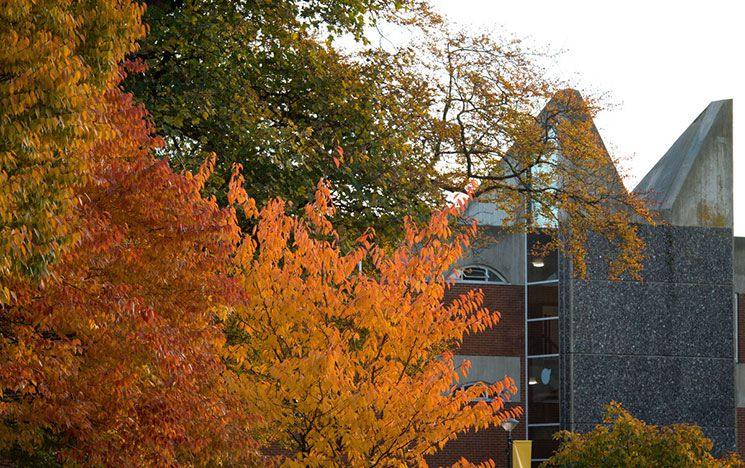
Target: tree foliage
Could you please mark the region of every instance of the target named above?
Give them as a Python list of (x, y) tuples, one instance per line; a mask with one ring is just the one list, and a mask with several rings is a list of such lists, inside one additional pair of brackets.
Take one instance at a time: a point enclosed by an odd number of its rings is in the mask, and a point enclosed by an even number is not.
[[(639, 207), (602, 183), (607, 167), (584, 113), (567, 115), (567, 99), (536, 115), (534, 105), (552, 90), (519, 48), (440, 31), (425, 47), (389, 51), (370, 46), (356, 54), (341, 53), (327, 38), (347, 34), (362, 42), (364, 26), (385, 17), (403, 25), (417, 18), (398, 14), (420, 12), (427, 29), (440, 23), (414, 1), (359, 0), (251, 2), (219, 0), (155, 1), (148, 10), (152, 33), (139, 56), (121, 66), (143, 32), (141, 3), (124, 0), (12, 0), (0, 3), (0, 101), (0, 414), (0, 452), (29, 464), (61, 463), (97, 466), (157, 466), (267, 462), (289, 464), (416, 464), (464, 430), (484, 428), (520, 412), (504, 408), (502, 397), (516, 390), (512, 381), (457, 389), (466, 370), (454, 368), (451, 351), (466, 335), (497, 324), (498, 313), (482, 308), (480, 294), (472, 292), (446, 305), (441, 301), (448, 285), (443, 275), (470, 244), (475, 226), (451, 223), (464, 213), (460, 205), (429, 213), (447, 190), (458, 191), (476, 179), (480, 196), (493, 192), (522, 228), (539, 217), (568, 216), (568, 232), (592, 228), (636, 247), (627, 215)], [(152, 124), (145, 108), (120, 88), (127, 71), (140, 77), (129, 84), (155, 113)], [(619, 267), (634, 270), (637, 250), (626, 249)], [(307, 184), (320, 178), (332, 182), (313, 191)], [(575, 237), (570, 251), (581, 257), (581, 237)], [(284, 454), (259, 459), (259, 448)], [(568, 166), (551, 159), (559, 149)]]
[[(387, 255), (373, 242), (371, 233), (362, 237), (352, 252), (341, 252), (337, 234), (328, 218), (333, 214), (329, 189), (322, 184), (303, 218), (288, 216), (284, 202), (275, 199), (259, 212), (243, 191), (233, 195), (257, 222), (252, 235), (245, 238), (236, 256), (237, 275), (249, 301), (226, 314), (228, 337), (226, 356), (239, 377), (241, 392), (252, 411), (264, 417), (255, 427), (257, 439), (265, 446), (286, 453), (274, 460), (290, 466), (423, 464), (425, 454), (432, 453), (467, 428), (481, 429), (518, 414), (520, 409), (506, 410), (502, 399), (517, 390), (509, 378), (492, 386), (478, 385), (460, 390), (455, 385), (467, 371), (454, 368), (451, 349), (467, 335), (495, 325), (500, 314), (481, 307), (482, 293), (473, 291), (444, 306), (442, 299), (448, 284), (443, 276), (469, 243), (474, 226), (456, 235), (449, 224), (462, 214), (462, 208), (454, 207), (435, 213), (429, 223), (420, 228), (408, 221), (402, 244)], [(479, 401), (486, 391), (496, 397), (490, 401)]]
[(659, 427), (647, 424), (635, 418), (618, 403), (612, 402), (608, 407), (602, 423), (596, 426), (594, 430), (583, 434), (563, 431), (556, 435), (563, 441), (560, 448), (543, 466), (594, 467), (679, 467), (683, 466), (726, 467), (742, 466), (741, 462), (734, 453), (719, 459), (710, 454), (714, 444), (706, 437), (698, 426), (683, 424)]
[(167, 141), (173, 164), (193, 171), (211, 151), (219, 156), (209, 188), (224, 204), (233, 163), (243, 164), (248, 194), (262, 204), (279, 195), (299, 210), (313, 199), (313, 183), (323, 177), (333, 183), (338, 213), (336, 224), (343, 235), (352, 240), (370, 225), (382, 236), (398, 234), (404, 214), (424, 219), (441, 196), (429, 180), (434, 171), (432, 161), (416, 150), (412, 129), (420, 126), (416, 121), (426, 114), (428, 98), (416, 76), (400, 73), (402, 58), (372, 50), (354, 60), (322, 40), (321, 32), (346, 33), (361, 37), (363, 24), (372, 16), (394, 11), (396, 2), (364, 1), (300, 2), (296, 1), (264, 2), (190, 0), (182, 2), (153, 2), (145, 15), (151, 31), (138, 56), (144, 59), (151, 71), (131, 78), (127, 84), (153, 114), (159, 131)]
[[(242, 237), (234, 209), (202, 196), (214, 165), (214, 158), (195, 175), (174, 173), (167, 162), (153, 157), (162, 145), (144, 109), (118, 88), (126, 70), (110, 68), (132, 50), (140, 7), (130, 3), (88, 4), (60, 1), (43, 3), (52, 19), (60, 15), (76, 29), (75, 40), (84, 43), (99, 33), (120, 45), (97, 44), (111, 56), (97, 65), (98, 81), (78, 89), (74, 79), (47, 91), (51, 100), (61, 93), (88, 99), (65, 108), (70, 115), (40, 131), (40, 139), (62, 130), (70, 133), (44, 143), (50, 156), (63, 158), (49, 165), (70, 163), (49, 193), (65, 195), (49, 220), (65, 227), (50, 234), (55, 262), (45, 260), (43, 275), (29, 274), (20, 255), (3, 272), (3, 284), (12, 293), (2, 305), (0, 321), (0, 453), (23, 463), (128, 466), (254, 462), (257, 456), (255, 438), (297, 451), (286, 462), (389, 460), (417, 461), (466, 427), (483, 427), (515, 413), (502, 410), (502, 401), (470, 403), (484, 388), (451, 393), (456, 373), (447, 350), (465, 334), (495, 324), (498, 315), (480, 308), (476, 293), (445, 307), (441, 303), (445, 285), (440, 277), (468, 241), (464, 234), (451, 239), (446, 219), (458, 213), (454, 208), (438, 214), (427, 228), (408, 227), (406, 244), (388, 256), (366, 236), (351, 252), (344, 255), (326, 216), (332, 216), (328, 191), (321, 191), (304, 220), (285, 214), (283, 202), (273, 201), (259, 215), (245, 191), (232, 194), (256, 223), (255, 231)], [(36, 3), (23, 10), (6, 10), (31, 26), (33, 15), (44, 15)], [(323, 413), (324, 428), (320, 438), (304, 430), (322, 424), (303, 415)], [(363, 256), (373, 269), (367, 276), (352, 272)], [(37, 207), (28, 210), (27, 223), (50, 214)], [(35, 62), (18, 65), (18, 76), (37, 72)], [(10, 44), (21, 51), (47, 35)], [(492, 387), (494, 393), (515, 389), (508, 380)], [(39, 178), (60, 176), (40, 163)], [(329, 320), (308, 335), (315, 317)], [(307, 2), (323, 14), (332, 4)], [(282, 317), (283, 334), (272, 336), (272, 329)], [(133, 60), (126, 69), (142, 72), (142, 64)], [(351, 158), (341, 150), (336, 157), (348, 164)], [(334, 339), (324, 348), (320, 332)], [(402, 301), (409, 313), (403, 315), (395, 304)], [(131, 19), (120, 19), (115, 13), (131, 12)], [(87, 73), (84, 59), (72, 62)], [(105, 22), (98, 31), (92, 18)], [(279, 360), (273, 352), (291, 353)], [(272, 301), (262, 309), (262, 296)], [(223, 326), (229, 325), (226, 347)], [(334, 441), (329, 449), (318, 441)], [(30, 183), (31, 194), (42, 189)]]
[[(535, 60), (536, 53), (519, 42), (454, 29), (428, 9), (426, 2), (406, 1), (388, 8), (383, 4), (340, 1), (322, 3), (290, 1), (265, 3), (191, 0), (182, 2), (155, 2), (146, 17), (152, 31), (139, 54), (152, 69), (128, 84), (152, 112), (175, 158), (183, 167), (195, 169), (210, 151), (218, 154), (217, 170), (209, 188), (224, 203), (233, 162), (243, 164), (249, 194), (261, 204), (279, 195), (298, 210), (314, 197), (306, 181), (324, 178), (332, 182), (337, 210), (334, 222), (343, 239), (351, 241), (372, 225), (381, 239), (399, 239), (403, 231), (403, 218), (408, 215), (420, 221), (450, 193), (463, 192), (473, 179), (481, 183), (475, 194), (509, 214), (509, 228), (532, 230), (548, 222), (560, 228), (547, 250), (562, 247), (575, 261), (575, 272), (584, 275), (585, 234), (598, 231), (619, 246), (619, 255), (610, 270), (613, 276), (641, 271), (642, 245), (630, 220), (649, 220), (649, 215), (636, 198), (627, 193), (590, 119), (603, 107), (564, 90), (564, 83), (549, 78)], [(362, 24), (390, 24), (413, 32), (413, 40), (384, 46), (365, 43)], [(346, 32), (359, 41), (353, 52), (344, 52), (325, 37)], [(352, 10), (357, 14), (354, 21), (344, 12)]]
[(555, 228), (552, 241), (543, 246), (544, 252), (561, 248), (573, 260), (574, 270), (579, 277), (585, 275), (585, 247), (588, 233), (596, 232), (609, 239), (618, 249), (618, 256), (611, 262), (610, 275), (616, 277), (625, 272), (637, 277), (642, 267), (643, 245), (632, 222), (652, 222), (650, 213), (636, 196), (627, 192), (616, 169), (619, 160), (608, 153), (591, 119), (603, 108), (591, 97), (584, 97), (559, 81), (550, 79), (536, 62), (533, 54), (517, 40), (500, 40), (489, 35), (460, 32), (443, 27), (440, 34), (430, 35), (418, 49), (426, 51), (418, 57), (419, 68), (426, 70), (426, 79), (433, 87), (432, 121), (425, 148), (439, 164), (438, 186), (456, 193), (473, 180), (479, 183), (475, 196), (506, 214), (505, 228), (530, 232), (547, 227)]
[(89, 200), (82, 205), (85, 240), (53, 268), (54, 280), (24, 291), (16, 305), (5, 310), (0, 377), (4, 391), (2, 445), (31, 448), (45, 438), (54, 440), (60, 459), (73, 459), (88, 465), (122, 466), (161, 465), (219, 457), (218, 447), (241, 447), (240, 430), (225, 431), (244, 420), (225, 393), (224, 368), (218, 356), (224, 337), (212, 320), (212, 308), (231, 291), (223, 273), (237, 232), (231, 218), (199, 195), (200, 180), (173, 174), (164, 162), (141, 160), (131, 163), (114, 163), (96, 174), (97, 182), (84, 192)]
[[(196, 175), (178, 175), (152, 153), (163, 141), (154, 136), (144, 108), (117, 87), (125, 72), (117, 65), (134, 46), (141, 6), (127, 2), (56, 2), (3, 3), (4, 26), (11, 23), (18, 38), (1, 52), (7, 57), (19, 57), (0, 84), (14, 92), (2, 123), (3, 134), (18, 131), (17, 139), (6, 139), (4, 201), (1, 211), (7, 229), (32, 233), (25, 239), (10, 238), (2, 282), (11, 293), (0, 307), (0, 452), (25, 464), (77, 463), (88, 466), (161, 466), (215, 462), (252, 456), (247, 417), (227, 388), (230, 377), (219, 355), (225, 336), (214, 320), (214, 309), (238, 296), (228, 272), (232, 254), (240, 238), (234, 212), (202, 197), (201, 191), (211, 168), (208, 164)], [(47, 274), (31, 274), (29, 260), (39, 254)]]
[(6, 283), (7, 278), (17, 275), (44, 276), (48, 265), (57, 259), (63, 247), (76, 240), (72, 212), (77, 202), (74, 189), (86, 181), (91, 162), (91, 145), (109, 130), (105, 122), (97, 120), (97, 109), (112, 81), (116, 80), (119, 63), (124, 54), (135, 50), (135, 40), (145, 32), (140, 20), (143, 7), (136, 2), (113, 0), (77, 1), (39, 0), (11, 0), (0, 3), (0, 88), (0, 232), (0, 302), (10, 302), (12, 294)]

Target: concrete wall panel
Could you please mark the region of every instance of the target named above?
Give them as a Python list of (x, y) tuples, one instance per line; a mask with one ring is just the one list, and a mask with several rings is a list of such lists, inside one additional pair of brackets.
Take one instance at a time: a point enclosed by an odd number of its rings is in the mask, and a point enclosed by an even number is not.
[[(560, 303), (561, 322), (562, 424), (568, 428), (590, 427), (600, 421), (604, 406), (613, 400), (621, 402), (637, 417), (651, 424), (694, 423), (707, 428), (719, 452), (735, 450), (735, 393), (734, 328), (732, 268), (732, 231), (728, 229), (643, 225), (639, 231), (647, 243), (648, 262), (644, 270), (644, 282), (630, 280), (608, 281), (603, 259), (592, 260), (587, 279), (573, 278), (568, 267), (562, 268)], [(609, 257), (612, 252), (606, 241), (592, 236), (587, 250)]]

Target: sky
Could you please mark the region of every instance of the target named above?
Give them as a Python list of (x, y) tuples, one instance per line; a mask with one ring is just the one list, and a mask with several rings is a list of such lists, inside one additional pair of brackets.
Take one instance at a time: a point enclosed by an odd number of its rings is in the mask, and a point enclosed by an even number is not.
[(596, 124), (606, 144), (614, 155), (627, 159), (625, 164), (629, 177), (625, 182), (628, 188), (633, 188), (664, 154), (676, 139), (712, 100), (734, 99), (734, 135), (735, 235), (745, 236), (745, 154), (739, 150), (739, 142), (745, 142), (745, 121), (741, 122), (740, 102), (745, 107), (745, 23), (745, 2), (738, 0), (679, 1), (657, 0), (626, 0), (617, 2), (573, 0), (552, 1), (538, 0), (430, 0), (431, 4), (461, 26), (487, 30), (499, 35), (516, 35), (535, 47), (561, 53), (547, 65), (551, 74), (574, 85), (579, 89), (598, 94), (606, 92), (611, 108), (597, 115)]

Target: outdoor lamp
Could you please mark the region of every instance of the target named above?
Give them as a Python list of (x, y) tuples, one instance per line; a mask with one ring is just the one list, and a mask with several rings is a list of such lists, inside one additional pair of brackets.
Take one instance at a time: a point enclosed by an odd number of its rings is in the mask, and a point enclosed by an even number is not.
[(510, 467), (512, 466), (512, 439), (511, 435), (512, 431), (519, 423), (519, 421), (513, 418), (509, 418), (502, 421), (500, 425), (508, 434), (507, 457), (507, 466)]
[(519, 421), (513, 418), (509, 418), (501, 422), (501, 427), (511, 435), (512, 430), (519, 424)]

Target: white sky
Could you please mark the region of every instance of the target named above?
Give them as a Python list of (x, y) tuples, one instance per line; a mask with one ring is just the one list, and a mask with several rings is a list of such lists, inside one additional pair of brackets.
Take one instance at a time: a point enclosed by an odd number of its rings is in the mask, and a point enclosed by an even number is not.
[(738, 143), (745, 140), (745, 125), (739, 120), (741, 103), (745, 107), (745, 0), (678, 1), (658, 0), (591, 1), (587, 0), (548, 1), (544, 0), (430, 0), (439, 10), (460, 25), (491, 30), (498, 34), (519, 36), (540, 50), (547, 47), (554, 51), (564, 51), (553, 64), (552, 74), (573, 84), (581, 90), (609, 94), (610, 102), (618, 105), (600, 114), (595, 121), (606, 144), (615, 155), (629, 158), (627, 187), (633, 188), (710, 101), (734, 98), (735, 235), (745, 236), (745, 170), (745, 155), (740, 154)]

